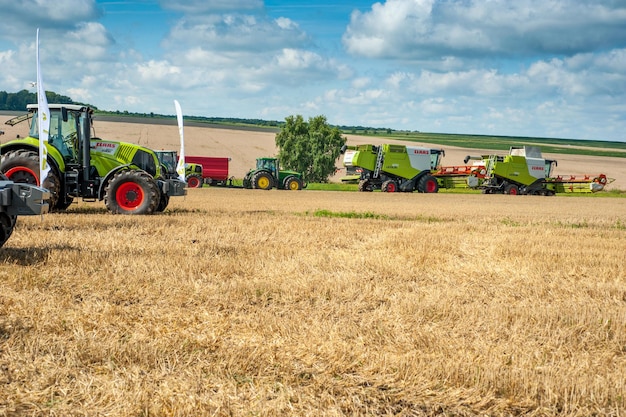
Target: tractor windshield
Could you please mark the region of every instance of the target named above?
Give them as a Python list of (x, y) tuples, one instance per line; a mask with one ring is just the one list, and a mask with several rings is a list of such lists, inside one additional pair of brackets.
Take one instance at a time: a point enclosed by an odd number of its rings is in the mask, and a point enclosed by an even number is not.
[[(76, 154), (78, 121), (74, 112), (67, 111), (67, 120), (63, 120), (62, 114), (60, 109), (54, 109), (50, 111), (50, 117), (49, 136), (48, 140), (49, 144), (55, 147), (63, 156), (66, 161), (76, 161)], [(37, 112), (34, 112), (33, 119), (29, 135), (34, 138), (39, 138), (38, 119)]]
[(257, 162), (257, 169), (267, 169), (273, 172), (276, 168), (276, 160), (272, 159), (258, 159)]

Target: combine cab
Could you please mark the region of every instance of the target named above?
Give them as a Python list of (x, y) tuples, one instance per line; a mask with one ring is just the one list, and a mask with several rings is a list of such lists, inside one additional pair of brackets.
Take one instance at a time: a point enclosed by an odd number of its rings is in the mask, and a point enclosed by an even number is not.
[(603, 190), (605, 185), (611, 182), (604, 174), (575, 176), (574, 175), (551, 177), (552, 169), (557, 166), (557, 161), (543, 158), (539, 147), (535, 146), (517, 147), (513, 146), (507, 156), (485, 155), (478, 157), (468, 155), (465, 159), (465, 164), (470, 160), (478, 161), (472, 168), (472, 173), (466, 178), (469, 188), (479, 189), (488, 194), (495, 193), (517, 195), (554, 195), (558, 193), (590, 193)]
[(344, 155), (343, 164), (347, 167), (362, 168), (359, 183), (359, 191), (371, 191), (379, 189), (384, 192), (410, 192), (417, 191), (425, 193), (436, 193), (439, 189), (439, 181), (432, 174), (439, 165), (441, 157), (445, 154), (443, 150), (399, 145), (383, 144), (379, 146), (371, 145), (343, 146), (342, 151)]
[(184, 182), (169, 177), (161, 169), (158, 158), (152, 150), (138, 145), (91, 137), (92, 109), (83, 105), (50, 104), (50, 123), (49, 140), (47, 144), (48, 163), (51, 168), (48, 176), (41, 181), (39, 177), (39, 145), (37, 119), (37, 105), (28, 105), (29, 114), (12, 119), (5, 123), (12, 125), (33, 118), (29, 137), (11, 141), (3, 145), (0, 168), (11, 181), (42, 186), (50, 192), (49, 204), (51, 209), (62, 210), (67, 208), (76, 197), (89, 201), (104, 200), (107, 208), (113, 213), (130, 214), (149, 214), (164, 210), (168, 204), (170, 196), (185, 196)]

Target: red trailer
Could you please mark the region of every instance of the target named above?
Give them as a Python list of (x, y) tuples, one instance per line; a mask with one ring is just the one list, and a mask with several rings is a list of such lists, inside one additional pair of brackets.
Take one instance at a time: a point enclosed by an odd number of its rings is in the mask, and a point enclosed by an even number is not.
[(193, 156), (185, 156), (185, 164), (196, 164), (202, 167), (201, 174), (202, 182), (196, 186), (200, 186), (204, 183), (215, 186), (225, 186), (229, 177), (229, 162), (231, 159), (227, 157), (215, 157)]

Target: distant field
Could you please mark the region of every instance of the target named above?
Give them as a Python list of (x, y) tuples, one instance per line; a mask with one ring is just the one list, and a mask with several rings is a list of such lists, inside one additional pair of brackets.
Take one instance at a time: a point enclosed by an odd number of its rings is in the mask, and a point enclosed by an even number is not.
[(541, 147), (543, 153), (555, 153), (577, 155), (609, 156), (614, 157), (626, 158), (626, 142), (617, 142), (586, 140), (540, 138), (526, 137), (491, 136), (427, 133), (414, 133), (378, 133), (374, 136), (402, 140), (412, 141), (467, 148), (488, 149), (506, 151), (513, 145), (537, 145)]
[(173, 198), (166, 212), (155, 216), (108, 215), (102, 203), (78, 203), (66, 212), (19, 219), (14, 235), (0, 251), (0, 416), (121, 416), (551, 416), (626, 415), (626, 249), (626, 207), (621, 199), (454, 194), (403, 194), (314, 191), (300, 192), (207, 188), (190, 190), (186, 198)]

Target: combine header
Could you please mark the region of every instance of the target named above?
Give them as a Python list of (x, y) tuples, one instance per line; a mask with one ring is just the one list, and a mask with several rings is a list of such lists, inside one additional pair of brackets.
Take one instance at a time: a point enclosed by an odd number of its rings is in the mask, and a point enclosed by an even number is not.
[(605, 174), (591, 175), (571, 175), (552, 177), (550, 176), (553, 169), (557, 165), (557, 161), (543, 158), (539, 146), (524, 146), (520, 147), (512, 146), (508, 155), (504, 156), (493, 155), (469, 156), (465, 157), (465, 164), (470, 160), (477, 160), (472, 167), (471, 173), (467, 178), (467, 183), (470, 188), (479, 189), (486, 194), (495, 193), (517, 195), (554, 195), (558, 193), (593, 193), (603, 190), (606, 185), (615, 180), (607, 178)]

